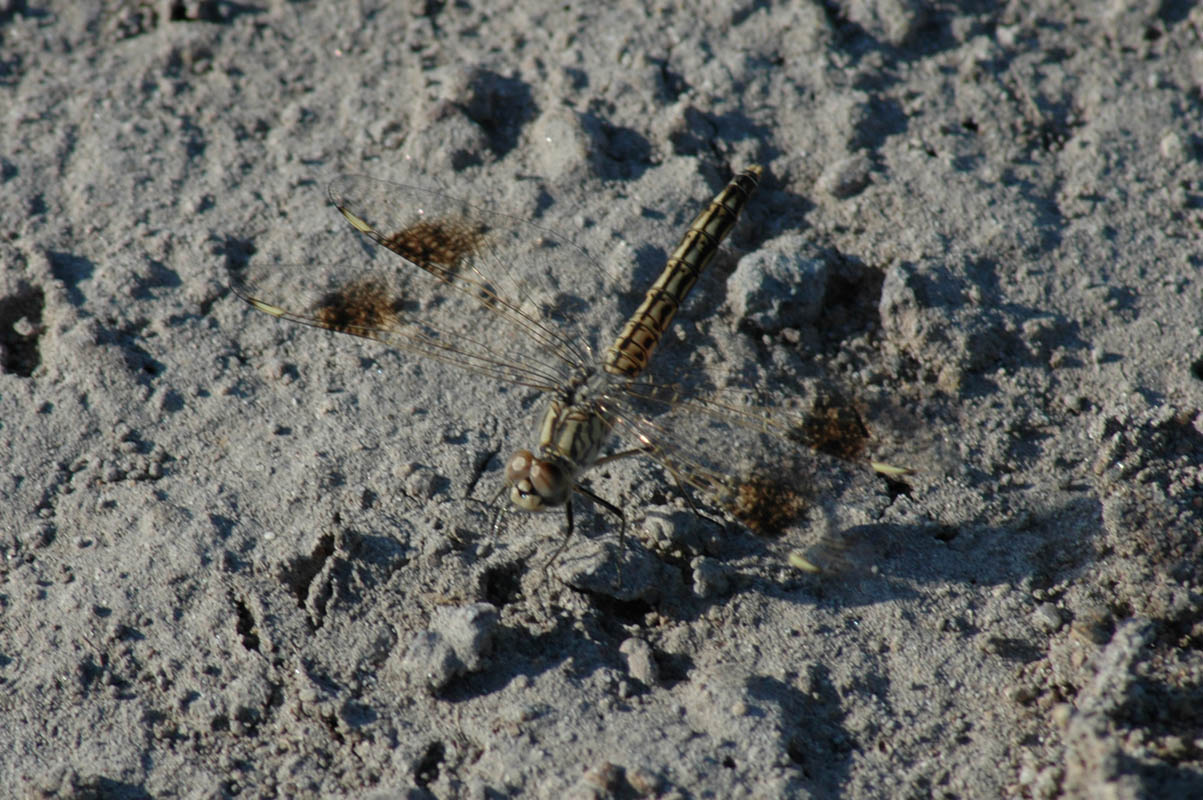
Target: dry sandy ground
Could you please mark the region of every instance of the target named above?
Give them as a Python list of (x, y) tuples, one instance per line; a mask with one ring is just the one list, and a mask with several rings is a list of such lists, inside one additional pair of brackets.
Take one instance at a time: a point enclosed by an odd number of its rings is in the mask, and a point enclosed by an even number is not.
[[(901, 0), (617, 4), (414, 2), (0, 2), (0, 764), (6, 797), (1179, 797), (1203, 795), (1203, 320), (1199, 248), (1203, 222), (1203, 11), (1185, 2), (919, 4)], [(245, 305), (229, 291), (226, 270), (281, 257), (298, 266), (372, 257), (326, 199), (325, 186), (343, 171), (433, 186), (557, 231), (590, 251), (543, 277), (571, 300), (579, 329), (612, 332), (695, 214), (738, 168), (763, 163), (765, 181), (671, 334), (658, 367), (814, 407), (824, 387), (871, 432), (865, 452), (913, 469), (903, 480), (864, 478), (857, 494), (815, 473), (815, 504), (776, 539), (695, 518), (663, 470), (647, 459), (617, 461), (589, 474), (589, 486), (627, 509), (628, 549), (619, 549), (614, 519), (581, 505), (576, 535), (545, 583), (539, 567), (556, 546), (563, 515), (504, 516), (495, 535), (490, 502), (509, 451), (532, 443), (539, 396), (365, 341), (280, 322)], [(819, 576), (791, 569), (786, 554), (810, 545), (833, 557)]]

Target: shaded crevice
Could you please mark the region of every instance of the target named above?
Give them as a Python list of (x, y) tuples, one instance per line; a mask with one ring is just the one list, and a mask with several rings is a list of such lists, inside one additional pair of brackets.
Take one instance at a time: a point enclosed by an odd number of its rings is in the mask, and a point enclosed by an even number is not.
[(442, 742), (436, 741), (428, 746), (423, 756), (414, 767), (414, 781), (424, 789), (439, 778), (440, 765), (445, 761), (446, 749)]
[(312, 585), (335, 551), (333, 534), (326, 534), (321, 537), (309, 556), (301, 556), (291, 560), (288, 565), (281, 570), (280, 579), (289, 589), (297, 601), (298, 607), (304, 608), (309, 598)]
[(236, 615), (236, 630), (240, 637), (243, 645), (247, 650), (259, 652), (260, 648), (260, 639), (256, 627), (254, 618), (249, 608), (241, 598), (234, 598), (234, 603)]
[(517, 146), (523, 128), (537, 116), (538, 108), (528, 84), (516, 78), (504, 76), (487, 69), (477, 69), (472, 75), (468, 83), (468, 96), (461, 106), (464, 113), (483, 130), (489, 141), (490, 148), (496, 156), (502, 157)]
[(43, 330), (42, 319), (45, 302), (44, 293), (40, 287), (22, 286), (14, 295), (0, 299), (0, 371), (29, 378), (40, 364), (39, 340)]
[(521, 594), (521, 577), (523, 570), (523, 565), (519, 563), (513, 563), (488, 568), (481, 577), (480, 593), (485, 601), (500, 609), (515, 601)]

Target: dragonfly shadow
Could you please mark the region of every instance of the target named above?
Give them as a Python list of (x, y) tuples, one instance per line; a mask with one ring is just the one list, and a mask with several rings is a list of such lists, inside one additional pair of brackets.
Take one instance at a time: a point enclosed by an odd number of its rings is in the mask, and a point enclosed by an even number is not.
[[(923, 586), (956, 583), (977, 587), (1016, 585), (1051, 586), (1071, 581), (1090, 567), (1096, 556), (1095, 548), (1082, 538), (1082, 526), (1071, 526), (1068, 535), (1065, 519), (1099, 519), (1099, 526), (1086, 526), (1101, 531), (1101, 506), (1093, 499), (1084, 498), (1038, 515), (1027, 512), (1016, 513), (1010, 521), (988, 526), (963, 522), (891, 523), (856, 526), (825, 537), (802, 553), (825, 570), (803, 580), (818, 588), (825, 603), (862, 604), (920, 594)], [(840, 590), (841, 586), (855, 587), (853, 591)]]
[[(642, 626), (650, 612), (685, 622), (704, 617), (712, 607), (728, 605), (738, 594), (757, 593), (835, 610), (921, 597), (924, 585), (958, 582), (977, 587), (1020, 583), (1032, 576), (1039, 583), (1061, 580), (1089, 566), (1090, 554), (1055, 538), (1056, 520), (1066, 514), (1089, 513), (1089, 509), (1066, 507), (1049, 513), (1045, 519), (1017, 518), (1014, 525), (968, 530), (952, 523), (885, 523), (856, 525), (830, 534), (807, 551), (814, 562), (826, 557), (823, 574), (788, 573), (784, 557), (793, 534), (767, 538), (736, 527), (710, 531), (689, 512), (674, 513), (675, 525), (681, 532), (675, 553), (653, 552), (640, 542), (631, 542), (624, 560), (629, 594), (612, 591), (613, 566), (598, 566), (606, 559), (615, 559), (615, 545), (573, 558), (570, 551), (558, 566), (558, 583), (587, 601), (594, 613), (558, 615), (552, 628), (535, 632), (517, 627), (498, 630), (497, 651), (507, 653), (488, 670), (459, 679), (440, 695), (453, 703), (499, 692), (520, 676), (531, 680), (571, 660), (575, 677), (583, 678), (600, 669), (627, 671), (617, 643), (629, 638), (631, 626)], [(806, 765), (807, 742), (825, 739), (840, 727), (840, 704), (809, 692), (807, 703), (819, 697), (826, 723), (788, 730), (792, 752)], [(490, 600), (515, 603), (533, 579), (522, 561), (489, 572)], [(695, 666), (687, 655), (652, 654), (661, 687), (688, 680)], [(789, 686), (763, 681), (756, 695), (771, 703), (792, 704)], [(717, 592), (699, 592), (698, 574), (717, 564), (724, 579)], [(1030, 657), (1031, 643), (1002, 641), (999, 652), (1005, 658), (1022, 661)], [(602, 582), (595, 588), (572, 576), (579, 567), (582, 574)], [(824, 684), (824, 675), (811, 675), (811, 686)], [(972, 622), (953, 619), (950, 624), (966, 629)], [(631, 568), (642, 563), (647, 575)], [(631, 678), (636, 693), (642, 684)]]

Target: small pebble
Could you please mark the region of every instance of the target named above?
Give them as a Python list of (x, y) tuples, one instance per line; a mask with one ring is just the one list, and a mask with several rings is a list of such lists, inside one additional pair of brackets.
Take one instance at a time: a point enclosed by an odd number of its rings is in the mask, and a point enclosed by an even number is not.
[(1064, 621), (1063, 613), (1056, 605), (1050, 602), (1044, 602), (1039, 605), (1032, 614), (1032, 622), (1039, 629), (1047, 633), (1053, 633), (1060, 629)]
[(624, 641), (620, 646), (619, 651), (626, 656), (627, 660), (628, 671), (631, 677), (650, 687), (659, 684), (658, 664), (655, 660), (653, 650), (647, 642), (640, 638), (632, 637)]

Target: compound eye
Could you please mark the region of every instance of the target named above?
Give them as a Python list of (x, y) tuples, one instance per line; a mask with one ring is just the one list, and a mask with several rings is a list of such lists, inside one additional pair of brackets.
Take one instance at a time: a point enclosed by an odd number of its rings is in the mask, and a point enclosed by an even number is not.
[(566, 502), (572, 490), (572, 482), (562, 465), (547, 460), (536, 460), (531, 467), (529, 481), (546, 505), (555, 506)]
[(529, 475), (531, 483), (536, 491), (544, 498), (550, 498), (560, 493), (563, 482), (564, 471), (557, 465), (548, 461), (538, 460), (532, 464)]
[(512, 504), (519, 509), (527, 511), (537, 511), (543, 508), (543, 499), (536, 490), (529, 476), (536, 462), (532, 453), (526, 450), (520, 450), (515, 453), (506, 465), (505, 474), (505, 479), (510, 488), (510, 499)]
[(506, 466), (505, 473), (506, 483), (512, 486), (527, 479), (530, 474), (534, 460), (533, 454), (527, 450), (520, 450), (514, 453)]

